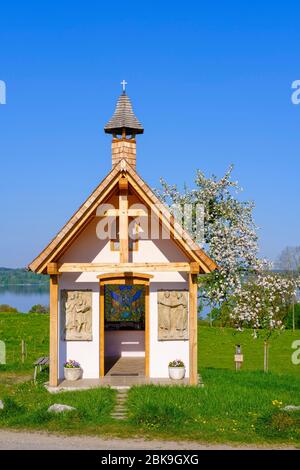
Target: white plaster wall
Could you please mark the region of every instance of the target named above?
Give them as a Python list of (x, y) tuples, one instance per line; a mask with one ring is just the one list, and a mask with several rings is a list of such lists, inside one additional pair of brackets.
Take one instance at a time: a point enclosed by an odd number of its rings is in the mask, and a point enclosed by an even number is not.
[[(80, 362), (83, 368), (83, 378), (99, 378), (99, 285), (97, 277), (101, 272), (96, 271), (81, 273), (65, 273), (60, 276), (59, 289), (76, 289), (80, 290), (91, 289), (93, 293), (93, 309), (92, 318), (93, 338), (91, 342), (70, 341), (66, 342), (60, 338), (59, 345), (59, 377), (63, 378), (63, 362), (68, 359), (74, 359)], [(168, 377), (168, 363), (177, 358), (182, 359), (186, 365), (188, 377), (189, 371), (189, 341), (158, 341), (157, 304), (157, 291), (161, 289), (188, 289), (187, 273), (171, 272), (155, 272), (150, 282), (150, 377)], [(119, 253), (110, 251), (110, 242), (99, 240), (96, 235), (96, 228), (98, 219), (94, 219), (61, 258), (58, 263), (69, 262), (79, 262), (92, 263), (111, 262), (115, 263), (119, 261)], [(182, 252), (172, 240), (158, 239), (160, 240), (139, 240), (139, 249), (131, 254), (131, 260), (135, 262), (181, 262), (188, 261)], [(109, 341), (119, 341), (115, 336), (115, 340), (111, 339), (107, 340), (105, 346), (107, 353), (111, 353), (116, 344), (112, 344), (109, 349)]]
[(150, 284), (150, 377), (168, 377), (168, 366), (169, 362), (175, 359), (181, 359), (184, 363), (186, 367), (186, 377), (189, 376), (189, 340), (171, 341), (158, 341), (158, 322), (157, 291), (161, 289), (171, 290), (172, 289), (188, 289), (188, 283), (183, 281), (182, 283), (169, 283), (171, 282), (154, 283)]
[(119, 253), (110, 250), (110, 244), (109, 240), (100, 240), (97, 236), (96, 231), (99, 218), (94, 218), (79, 237), (75, 241), (71, 247), (64, 253), (60, 260), (60, 263), (80, 262), (84, 263), (119, 262)]
[(59, 343), (59, 378), (62, 379), (64, 375), (63, 366), (64, 362), (69, 359), (73, 359), (77, 361), (81, 364), (83, 371), (83, 378), (99, 378), (99, 283), (86, 283), (78, 282), (77, 275), (72, 273), (64, 273), (60, 276), (59, 285), (59, 290), (66, 289), (75, 290), (92, 290), (92, 341), (65, 341), (63, 338), (63, 325), (61, 324), (60, 307), (59, 311), (60, 338)]

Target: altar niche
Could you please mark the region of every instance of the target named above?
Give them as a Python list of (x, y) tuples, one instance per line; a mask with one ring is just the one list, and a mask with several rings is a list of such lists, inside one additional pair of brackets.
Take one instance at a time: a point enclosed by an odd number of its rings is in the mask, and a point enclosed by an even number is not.
[(104, 316), (105, 323), (104, 325), (105, 331), (120, 331), (145, 330), (145, 286), (141, 285), (128, 285), (106, 284), (104, 288)]
[(153, 276), (145, 274), (135, 273), (126, 273), (122, 274), (110, 274), (98, 276), (100, 284), (100, 377), (107, 375), (136, 375), (149, 377), (149, 281)]

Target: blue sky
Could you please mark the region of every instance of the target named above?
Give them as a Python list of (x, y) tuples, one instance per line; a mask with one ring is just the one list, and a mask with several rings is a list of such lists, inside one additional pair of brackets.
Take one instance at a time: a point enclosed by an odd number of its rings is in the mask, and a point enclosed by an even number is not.
[(299, 195), (300, 107), (291, 103), (291, 83), (300, 78), (300, 2), (173, 1), (161, 2), (93, 2), (59, 1), (47, 2), (2, 2), (0, 34), (0, 78), (7, 84), (7, 105), (0, 105), (1, 211), (0, 250), (0, 266), (25, 266), (49, 241), (110, 169), (110, 136), (104, 135), (103, 126), (111, 115), (121, 88), (119, 84), (124, 77), (137, 115), (145, 127), (145, 134), (138, 137), (138, 172), (153, 186), (157, 186), (160, 175), (172, 183), (192, 183), (195, 170), (199, 168), (209, 175), (213, 173), (221, 176), (232, 162), (235, 166), (234, 175), (244, 189), (243, 198), (256, 201), (255, 218), (259, 227), (261, 254), (273, 259), (287, 245), (300, 245)]

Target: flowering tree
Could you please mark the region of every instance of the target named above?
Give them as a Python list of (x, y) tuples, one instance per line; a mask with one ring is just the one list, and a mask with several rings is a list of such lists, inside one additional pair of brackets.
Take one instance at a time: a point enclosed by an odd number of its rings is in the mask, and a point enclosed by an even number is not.
[[(215, 176), (208, 178), (200, 171), (196, 171), (195, 188), (191, 190), (187, 188), (181, 193), (175, 185), (171, 186), (161, 178), (162, 188), (156, 192), (161, 200), (170, 206), (189, 206), (196, 207), (201, 205), (204, 211), (203, 244), (207, 253), (217, 264), (219, 269), (209, 276), (201, 276), (201, 282), (199, 286), (201, 290), (201, 296), (211, 308), (227, 302), (241, 287), (243, 273), (256, 272), (262, 268), (262, 261), (258, 259), (257, 232), (257, 228), (253, 219), (254, 203), (237, 200), (236, 194), (241, 191), (238, 182), (232, 180), (232, 172), (232, 165), (220, 180)], [(192, 211), (191, 236), (197, 237), (195, 211)]]
[[(232, 180), (232, 165), (220, 180), (215, 176), (208, 178), (200, 171), (196, 171), (195, 188), (191, 190), (186, 187), (181, 193), (175, 185), (169, 185), (165, 180), (161, 179), (162, 188), (156, 192), (163, 202), (176, 209), (175, 213), (176, 219), (179, 207), (183, 207), (180, 213), (181, 221), (190, 228), (190, 233), (197, 241), (197, 209), (185, 211), (184, 206), (193, 207), (202, 206), (204, 213), (203, 244), (207, 254), (218, 264), (218, 270), (206, 276), (199, 276), (199, 284), (201, 297), (211, 307), (221, 307), (222, 314), (240, 330), (244, 327), (253, 328), (255, 338), (260, 331), (264, 336), (264, 369), (268, 370), (268, 341), (272, 333), (283, 328), (283, 320), (287, 313), (287, 309), (295, 295), (299, 279), (274, 274), (266, 273), (271, 264), (264, 260), (258, 258), (258, 248), (257, 227), (254, 222), (253, 215), (254, 203), (247, 201), (240, 201), (236, 195), (241, 191), (238, 182)], [(192, 219), (186, 221), (186, 217)]]
[(283, 321), (288, 312), (288, 308), (296, 294), (296, 290), (299, 284), (299, 279), (295, 279), (277, 274), (263, 274), (261, 273), (249, 279), (236, 292), (234, 298), (234, 307), (230, 314), (230, 318), (241, 331), (245, 326), (253, 328), (254, 332), (254, 337), (257, 337), (258, 332), (264, 335), (264, 370), (268, 371), (268, 360), (269, 356), (268, 352), (269, 346), (268, 340), (274, 331), (283, 329)]

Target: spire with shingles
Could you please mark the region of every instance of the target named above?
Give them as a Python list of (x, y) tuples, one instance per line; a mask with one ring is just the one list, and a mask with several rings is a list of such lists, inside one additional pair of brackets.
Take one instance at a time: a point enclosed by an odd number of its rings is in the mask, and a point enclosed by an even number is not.
[(105, 133), (117, 135), (131, 135), (142, 134), (144, 130), (141, 124), (136, 117), (133, 111), (132, 106), (130, 99), (123, 88), (123, 92), (118, 99), (115, 111), (112, 117), (105, 126), (104, 129)]

